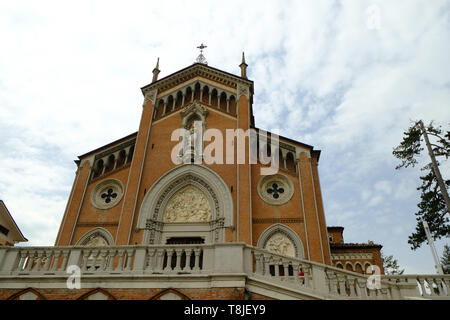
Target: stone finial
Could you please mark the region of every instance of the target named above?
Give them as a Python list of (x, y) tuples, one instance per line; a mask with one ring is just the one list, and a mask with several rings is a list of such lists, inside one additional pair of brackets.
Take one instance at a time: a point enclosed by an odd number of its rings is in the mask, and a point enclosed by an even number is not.
[(153, 77), (152, 82), (158, 81), (157, 80), (159, 72), (160, 74), (159, 65), (159, 57), (158, 57), (156, 66), (153, 70)]
[(245, 61), (245, 56), (243, 51), (242, 56), (242, 61), (240, 65), (241, 71), (241, 77), (247, 79), (246, 72), (246, 70), (248, 66)]

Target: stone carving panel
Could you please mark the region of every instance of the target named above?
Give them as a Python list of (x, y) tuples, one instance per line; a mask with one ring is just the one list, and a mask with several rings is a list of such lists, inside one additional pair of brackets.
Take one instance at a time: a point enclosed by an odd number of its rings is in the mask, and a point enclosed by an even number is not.
[(164, 214), (164, 222), (207, 222), (211, 220), (211, 207), (205, 195), (197, 188), (191, 185), (190, 185), (180, 190), (170, 198), (166, 206)]
[(88, 246), (95, 246), (93, 247), (102, 246), (108, 246), (108, 242), (101, 236), (97, 235), (94, 235), (87, 241), (85, 245)]
[(294, 257), (296, 256), (295, 251), (296, 251), (294, 245), (288, 237), (287, 237), (283, 234), (278, 232), (273, 235), (269, 239), (266, 243), (265, 248), (267, 250), (275, 253), (284, 255)]

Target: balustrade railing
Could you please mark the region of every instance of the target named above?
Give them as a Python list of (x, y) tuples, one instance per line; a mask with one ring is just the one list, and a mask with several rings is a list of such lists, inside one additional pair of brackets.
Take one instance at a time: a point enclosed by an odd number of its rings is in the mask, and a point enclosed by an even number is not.
[(187, 274), (200, 272), (203, 268), (203, 254), (204, 248), (197, 246), (172, 245), (170, 246), (123, 246), (79, 247), (24, 247), (4, 248), (0, 253), (0, 274), (21, 275), (48, 275), (65, 273), (69, 265), (75, 265), (79, 267), (82, 274), (125, 274), (129, 272), (137, 272), (161, 274), (173, 273), (178, 274), (186, 273)]
[(371, 282), (367, 276), (333, 267), (291, 257), (269, 252), (258, 248), (253, 248), (252, 253), (254, 261), (254, 275), (273, 280), (301, 290), (311, 290), (326, 296), (332, 299), (392, 299), (394, 295), (392, 285), (386, 281), (380, 281), (376, 284), (371, 285)]
[(395, 284), (401, 287), (409, 286), (409, 292), (405, 292), (405, 295), (409, 295), (413, 297), (432, 298), (443, 298), (450, 299), (450, 275), (441, 275), (437, 274), (435, 275), (386, 275), (382, 276), (382, 279)]
[(324, 299), (450, 299), (450, 275), (425, 275), (369, 276), (306, 260), (278, 254), (240, 243), (223, 243), (221, 244), (122, 246), (111, 246), (95, 247), (83, 246), (61, 247), (0, 247), (0, 276), (19, 280), (23, 276), (50, 277), (65, 274), (68, 267), (74, 265), (79, 267), (82, 274), (87, 276), (91, 275), (156, 276), (161, 275), (178, 276), (194, 274), (223, 277), (227, 275), (233, 275), (250, 278), (256, 281), (263, 281), (314, 297)]

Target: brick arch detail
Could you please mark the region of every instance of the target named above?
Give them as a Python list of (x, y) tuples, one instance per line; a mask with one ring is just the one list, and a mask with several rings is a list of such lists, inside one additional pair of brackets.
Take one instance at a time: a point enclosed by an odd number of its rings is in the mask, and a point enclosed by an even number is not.
[(112, 294), (105, 290), (101, 288), (96, 288), (80, 296), (77, 300), (85, 300), (90, 296), (94, 294), (99, 292), (102, 293), (108, 297), (108, 300), (117, 300)]
[(114, 239), (110, 232), (104, 228), (98, 227), (91, 230), (86, 233), (78, 240), (77, 245), (85, 245), (92, 237), (99, 236), (105, 239), (109, 246), (110, 245), (114, 245), (115, 243)]
[(14, 294), (8, 298), (6, 299), (9, 300), (17, 300), (20, 296), (29, 292), (31, 292), (37, 296), (37, 299), (35, 300), (47, 300), (40, 292), (35, 289), (31, 287), (24, 289)]
[(144, 230), (143, 243), (152, 243), (157, 240), (154, 227), (149, 228), (148, 224), (153, 222), (159, 229), (164, 224), (163, 217), (165, 206), (172, 195), (187, 185), (193, 185), (203, 192), (210, 203), (212, 211), (212, 215), (210, 225), (217, 225), (212, 230), (216, 233), (214, 242), (219, 242), (223, 241), (224, 235), (224, 227), (229, 227), (234, 226), (233, 218), (233, 200), (231, 194), (227, 185), (221, 177), (214, 171), (202, 165), (192, 164), (184, 164), (170, 170), (157, 180), (145, 195), (139, 213), (137, 227)]
[(172, 293), (180, 297), (182, 301), (183, 300), (191, 300), (189, 297), (177, 290), (173, 288), (169, 288), (161, 291), (149, 299), (150, 300), (159, 300), (160, 298), (161, 297), (165, 295), (165, 294)]

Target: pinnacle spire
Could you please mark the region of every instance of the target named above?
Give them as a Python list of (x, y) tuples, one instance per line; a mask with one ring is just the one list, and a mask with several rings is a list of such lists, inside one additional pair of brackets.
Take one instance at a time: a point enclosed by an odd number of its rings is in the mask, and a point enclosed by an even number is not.
[(153, 70), (153, 77), (152, 82), (158, 81), (157, 80), (159, 72), (160, 74), (159, 65), (159, 56), (157, 59), (157, 63), (155, 68)]
[(243, 51), (242, 53), (242, 61), (240, 65), (239, 65), (241, 69), (241, 77), (247, 79), (246, 70), (248, 66), (245, 61), (245, 55)]

